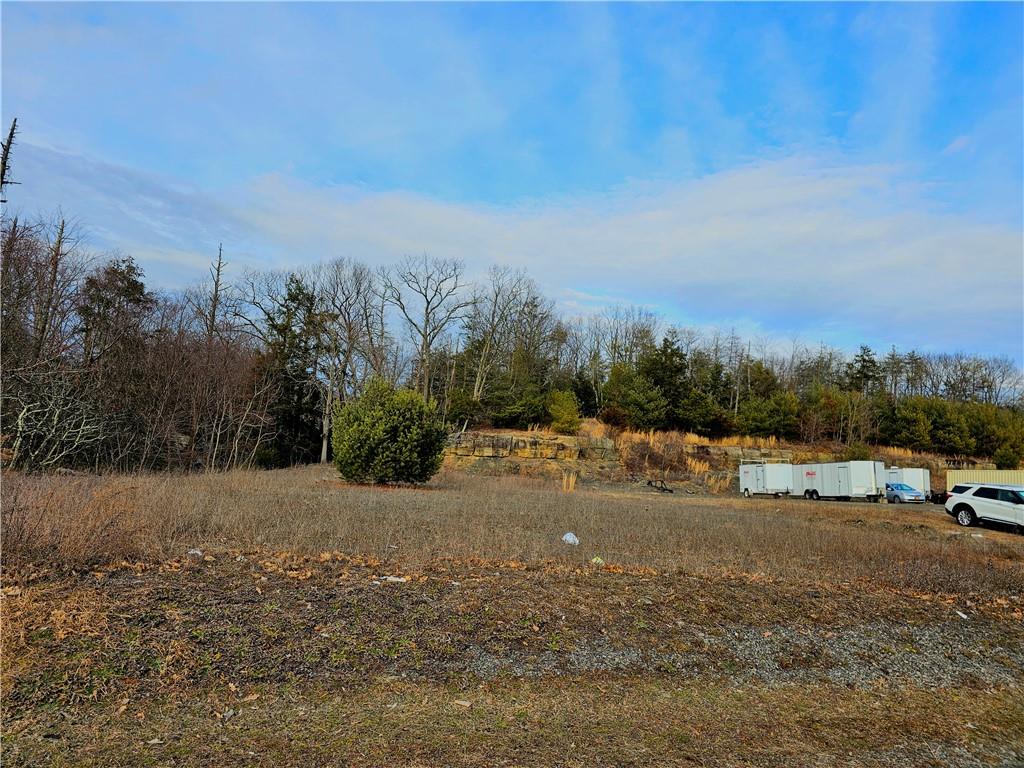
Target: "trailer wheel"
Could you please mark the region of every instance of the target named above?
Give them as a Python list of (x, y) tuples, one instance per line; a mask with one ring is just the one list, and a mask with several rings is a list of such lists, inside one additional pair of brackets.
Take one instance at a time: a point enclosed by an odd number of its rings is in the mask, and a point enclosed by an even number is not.
[(743, 496), (746, 498), (750, 498), (751, 494), (749, 488), (744, 488), (743, 491)]
[(782, 495), (780, 492), (776, 492), (775, 494), (774, 492), (774, 498), (776, 499), (780, 499)]
[(810, 497), (811, 499), (816, 501), (820, 499), (820, 497), (819, 493), (815, 490), (811, 490), (810, 493)]

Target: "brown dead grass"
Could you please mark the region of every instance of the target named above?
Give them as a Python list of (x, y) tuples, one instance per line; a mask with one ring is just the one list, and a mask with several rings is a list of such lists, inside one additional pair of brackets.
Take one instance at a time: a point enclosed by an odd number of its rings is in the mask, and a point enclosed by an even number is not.
[(143, 543), (143, 524), (138, 515), (142, 502), (143, 483), (127, 479), (32, 477), (6, 473), (0, 497), (0, 526), (3, 532), (3, 553), (20, 558), (55, 558), (70, 563), (85, 564), (139, 556), (146, 547)]
[[(76, 566), (111, 560), (181, 556), (191, 547), (286, 550), (306, 554), (335, 550), (413, 567), (443, 558), (579, 564), (597, 555), (610, 564), (698, 574), (743, 574), (772, 579), (833, 582), (865, 579), (888, 586), (942, 592), (986, 589), (994, 594), (1019, 593), (1024, 586), (1024, 544), (1020, 537), (985, 530), (980, 537), (961, 534), (940, 508), (896, 512), (885, 506), (739, 499), (611, 491), (584, 485), (564, 494), (558, 480), (482, 477), (444, 472), (427, 486), (383, 488), (345, 485), (330, 468), (314, 467), (290, 470), (181, 476), (147, 476), (74, 479), (7, 475), (3, 486), (4, 556), (8, 564), (26, 560), (58, 562)], [(569, 548), (559, 540), (565, 531), (575, 531), (582, 545)]]

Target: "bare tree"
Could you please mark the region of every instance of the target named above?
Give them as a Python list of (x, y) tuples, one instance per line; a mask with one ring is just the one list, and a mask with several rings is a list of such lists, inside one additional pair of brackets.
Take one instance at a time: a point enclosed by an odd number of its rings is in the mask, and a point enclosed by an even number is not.
[(361, 315), (364, 325), (362, 337), (365, 345), (363, 351), (366, 369), (363, 379), (359, 383), (360, 387), (369, 376), (379, 377), (395, 385), (401, 379), (408, 365), (408, 357), (403, 350), (403, 346), (391, 333), (388, 321), (388, 303), (385, 293), (374, 276), (367, 270), (362, 275), (369, 289), (360, 292)]
[(42, 369), (70, 354), (78, 329), (77, 304), (79, 289), (91, 261), (80, 250), (72, 227), (62, 219), (25, 225), (15, 217), (3, 222), (1, 278), (3, 294), (2, 311), (2, 331), (5, 374), (9, 376), (30, 369)]
[(483, 394), (489, 377), (501, 352), (507, 347), (513, 326), (512, 322), (525, 294), (531, 292), (532, 284), (522, 270), (514, 271), (507, 267), (492, 267), (488, 274), (488, 283), (478, 291), (466, 321), (467, 343), (476, 347), (472, 388), (472, 399), (479, 402)]
[(643, 352), (654, 344), (660, 329), (660, 321), (655, 313), (640, 307), (616, 305), (603, 310), (601, 317), (605, 339), (604, 347), (609, 360), (609, 367), (621, 364), (634, 366)]
[(224, 282), (224, 270), (226, 266), (223, 257), (223, 245), (219, 244), (217, 259), (210, 267), (209, 271), (210, 279), (189, 292), (187, 299), (201, 325), (204, 334), (209, 342), (221, 331), (226, 319), (226, 293), (227, 287)]
[(247, 271), (232, 289), (229, 301), (231, 316), (241, 332), (265, 345), (269, 344), (267, 329), (274, 317), (283, 310), (288, 272), (277, 270), (264, 272)]
[(12, 122), (6, 141), (0, 143), (0, 203), (7, 203), (6, 199), (3, 199), (3, 193), (8, 185), (17, 183), (10, 180), (9, 176), (10, 166), (10, 153), (13, 146), (17, 130), (17, 117)]
[(474, 298), (465, 295), (467, 287), (462, 278), (462, 264), (459, 260), (430, 258), (425, 254), (421, 257), (409, 257), (391, 270), (382, 270), (380, 275), (382, 295), (386, 302), (398, 309), (416, 343), (418, 356), (417, 377), (420, 390), (426, 400), (431, 398), (432, 370), (432, 355), (436, 343), (451, 326), (462, 318), (474, 302)]
[(327, 463), (329, 438), (336, 404), (345, 402), (360, 389), (371, 368), (369, 348), (372, 342), (368, 337), (373, 324), (365, 315), (370, 305), (369, 300), (374, 291), (372, 275), (365, 266), (345, 259), (337, 259), (307, 271), (306, 279), (316, 296), (318, 321), (316, 386), (320, 389), (321, 419), (321, 463)]
[(52, 469), (72, 460), (101, 442), (105, 435), (103, 418), (82, 395), (69, 375), (52, 375), (40, 379), (30, 398), (26, 399), (17, 410), (14, 424), (9, 426), (13, 437), (9, 462), (13, 466), (31, 469)]

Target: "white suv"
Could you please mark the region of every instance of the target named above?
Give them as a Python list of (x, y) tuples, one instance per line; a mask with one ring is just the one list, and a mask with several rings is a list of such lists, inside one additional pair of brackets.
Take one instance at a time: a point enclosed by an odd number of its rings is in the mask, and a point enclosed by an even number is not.
[(953, 487), (945, 504), (945, 510), (963, 526), (970, 526), (980, 521), (988, 520), (1018, 526), (1024, 526), (1024, 486), (983, 483), (962, 483)]

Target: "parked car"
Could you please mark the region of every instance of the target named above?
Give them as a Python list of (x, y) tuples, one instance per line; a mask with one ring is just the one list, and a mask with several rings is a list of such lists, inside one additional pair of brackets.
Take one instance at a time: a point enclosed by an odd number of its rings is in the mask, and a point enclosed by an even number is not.
[(926, 500), (930, 499), (932, 491), (930, 470), (926, 468), (896, 467), (888, 467), (886, 471), (886, 482), (894, 485), (902, 483), (922, 492)]
[(905, 483), (886, 483), (886, 498), (889, 503), (925, 503), (925, 494)]
[(962, 483), (954, 486), (949, 493), (949, 497), (945, 504), (945, 510), (963, 526), (971, 526), (980, 521), (993, 521), (1020, 527), (1024, 526), (1024, 486), (983, 483)]

